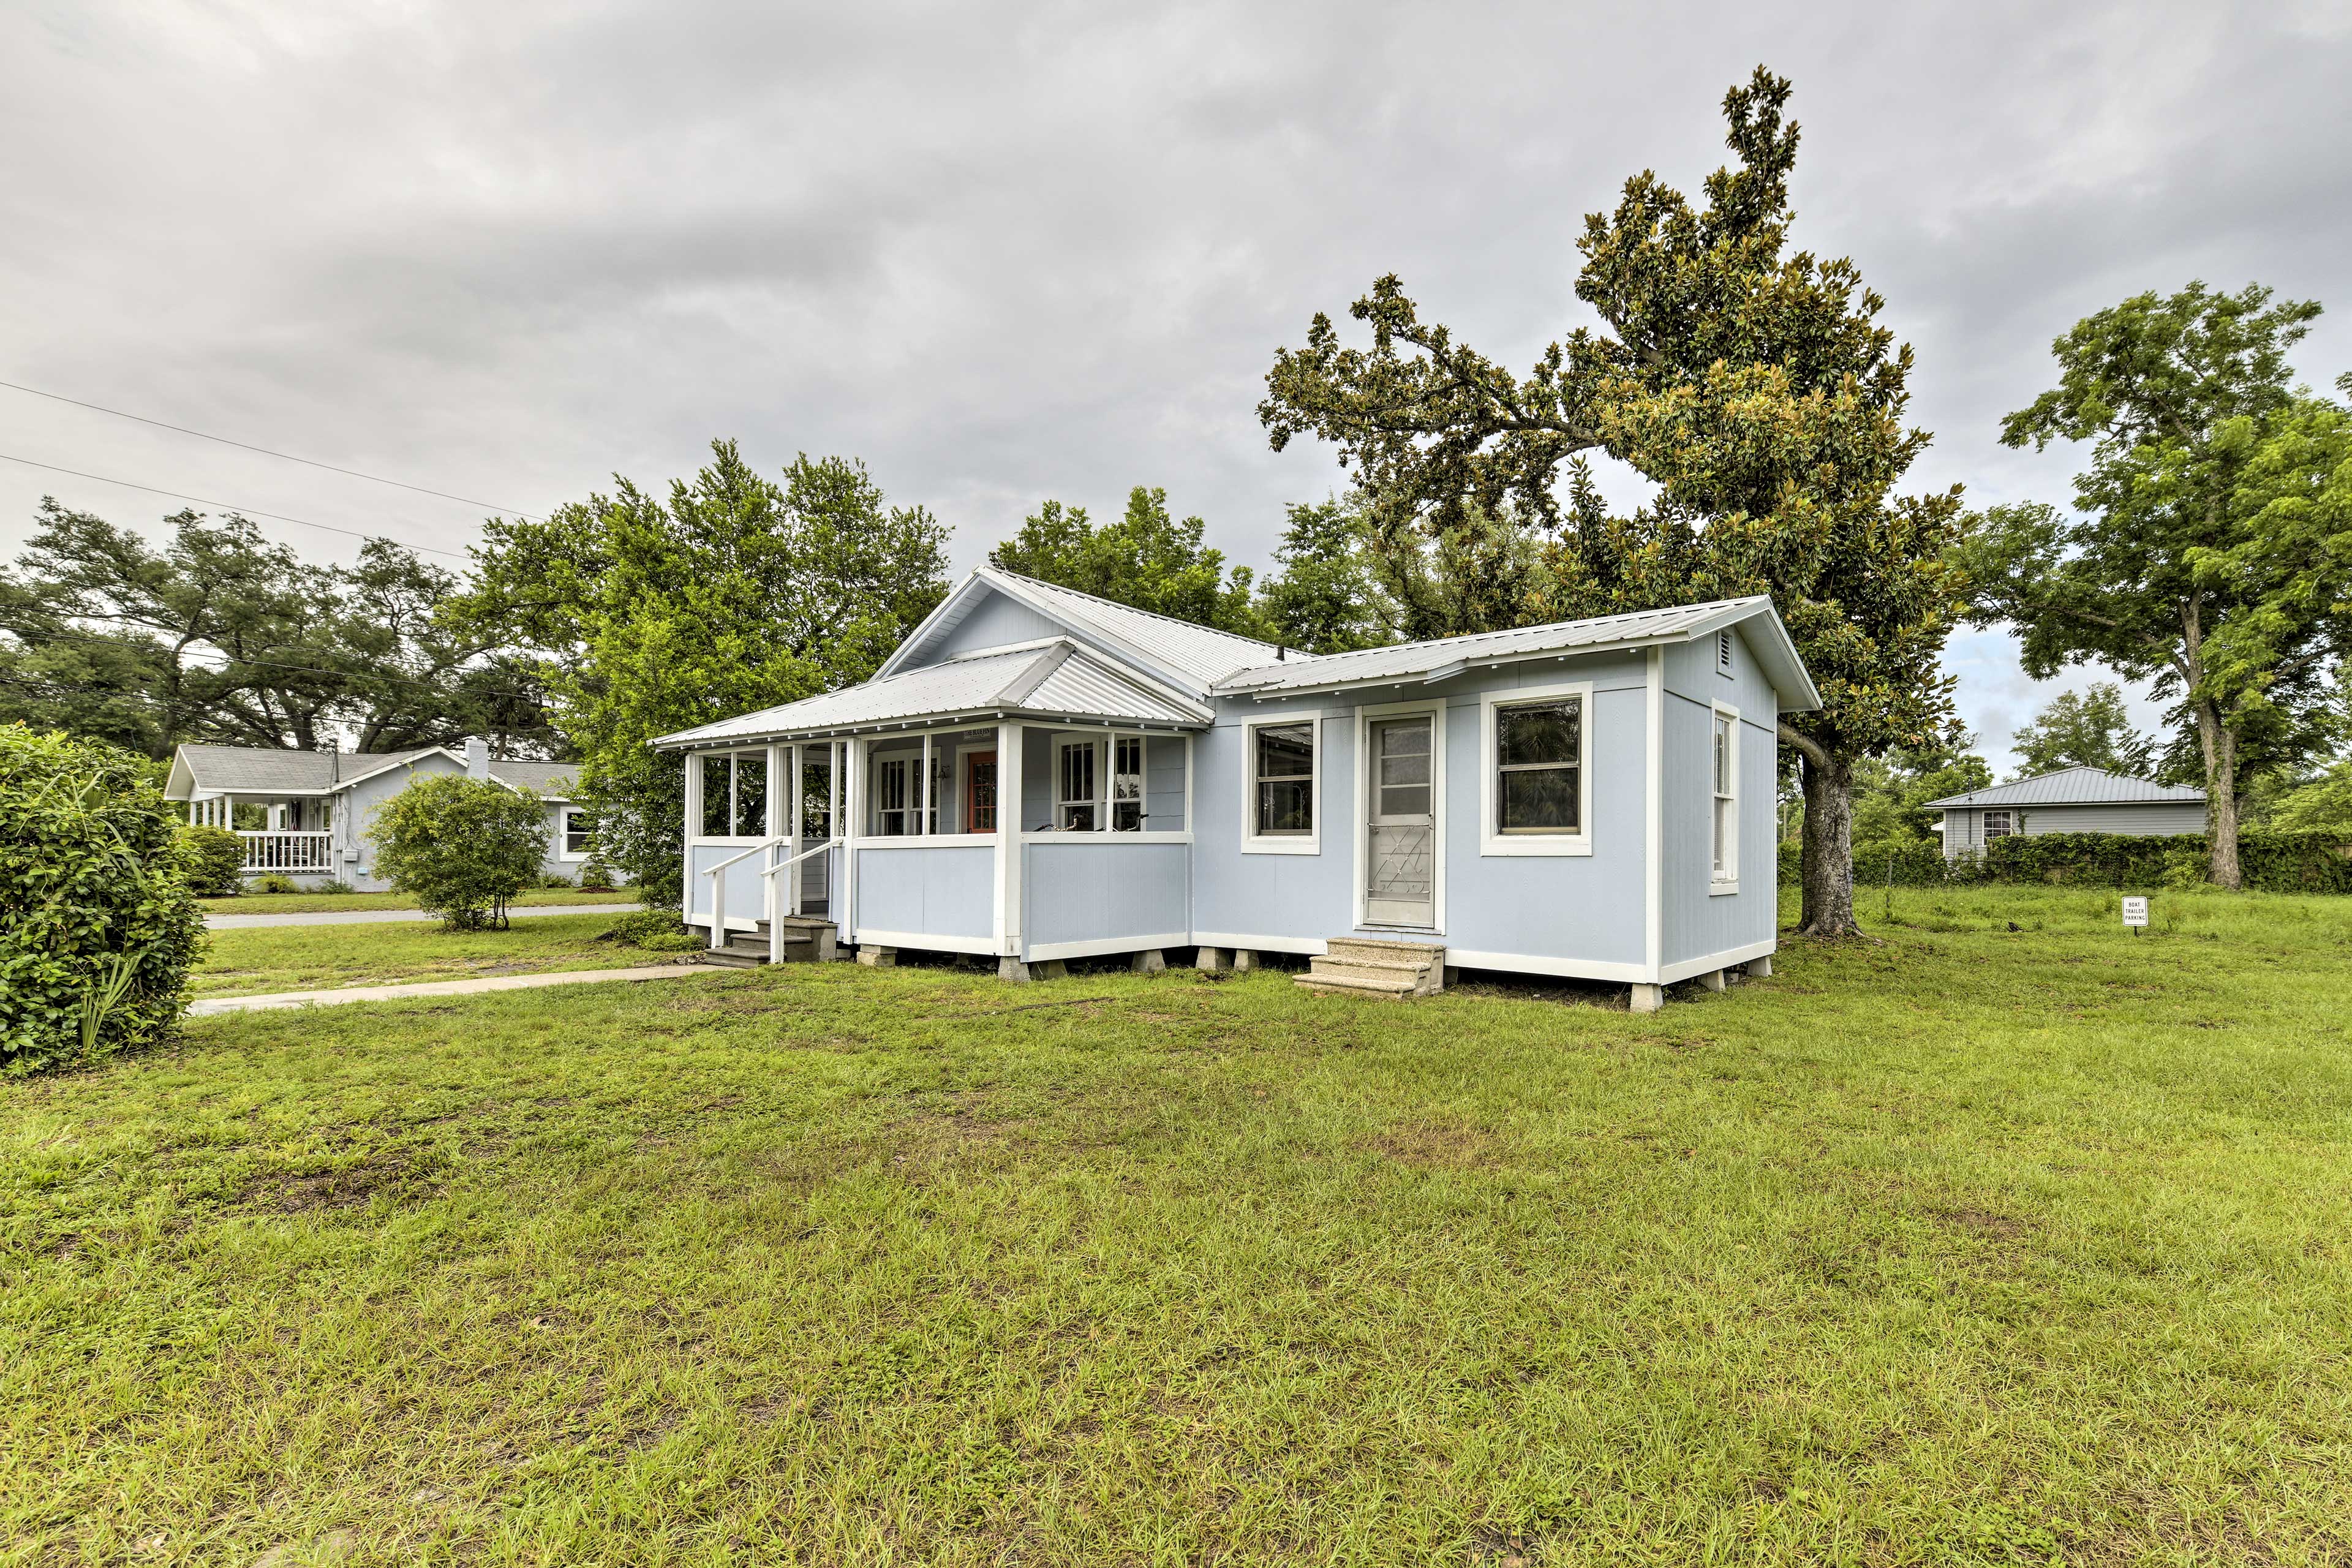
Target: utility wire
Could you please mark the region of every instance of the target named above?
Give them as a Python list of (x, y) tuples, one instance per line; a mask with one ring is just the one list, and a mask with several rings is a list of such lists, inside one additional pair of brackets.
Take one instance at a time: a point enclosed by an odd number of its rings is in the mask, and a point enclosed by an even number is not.
[(0, 381), (0, 386), (31, 395), (208, 440), (292, 462), (467, 504), (539, 521), (538, 518), (520, 510), (273, 450), (16, 384)]
[[(215, 656), (233, 666), (238, 664), (322, 675), (342, 679), (375, 679), (411, 684), (422, 688), (432, 688), (432, 679), (407, 672), (340, 670), (216, 651)], [(42, 641), (50, 639), (124, 646), (139, 650), (131, 632), (111, 636), (99, 633), (56, 629), (42, 633)], [(542, 696), (501, 689), (480, 689), (481, 694), (508, 698), (538, 705), (543, 702)], [(227, 669), (192, 661), (184, 668), (207, 673), (226, 674)], [(29, 647), (33, 639), (21, 633), (9, 633)], [(454, 667), (450, 674), (463, 676), (464, 667)], [(148, 651), (166, 651), (152, 644)]]
[[(230, 503), (68, 468), (0, 452), (0, 459), (50, 471), (220, 508), (239, 515), (267, 518), (331, 531), (364, 541), (386, 536), (370, 534), (281, 514), (241, 507)], [(386, 539), (404, 549), (431, 552), (458, 559), (469, 559), (463, 552), (418, 544), (404, 544)]]

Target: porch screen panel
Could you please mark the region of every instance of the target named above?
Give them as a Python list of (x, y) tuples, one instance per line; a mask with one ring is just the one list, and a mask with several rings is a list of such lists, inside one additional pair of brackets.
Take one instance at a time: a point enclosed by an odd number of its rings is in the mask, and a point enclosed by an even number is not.
[(730, 758), (724, 755), (707, 755), (698, 760), (702, 773), (702, 800), (700, 835), (707, 837), (725, 837), (729, 832), (731, 795)]
[(740, 755), (735, 759), (735, 792), (733, 814), (733, 832), (736, 837), (758, 838), (766, 837), (766, 802), (767, 763), (764, 756)]
[(1066, 831), (1093, 831), (1097, 826), (1096, 748), (1091, 741), (1062, 743), (1058, 749), (1056, 827)]
[(1139, 831), (1145, 826), (1144, 742), (1142, 736), (1120, 736), (1114, 741), (1111, 799), (1111, 827), (1113, 831)]

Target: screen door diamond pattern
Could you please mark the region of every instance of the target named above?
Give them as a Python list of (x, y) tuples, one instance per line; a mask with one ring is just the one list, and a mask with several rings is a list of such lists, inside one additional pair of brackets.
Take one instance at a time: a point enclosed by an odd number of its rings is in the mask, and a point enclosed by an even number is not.
[(1367, 922), (1379, 925), (1433, 927), (1434, 826), (1433, 810), (1431, 719), (1423, 716), (1375, 722), (1370, 733), (1375, 767), (1367, 856)]

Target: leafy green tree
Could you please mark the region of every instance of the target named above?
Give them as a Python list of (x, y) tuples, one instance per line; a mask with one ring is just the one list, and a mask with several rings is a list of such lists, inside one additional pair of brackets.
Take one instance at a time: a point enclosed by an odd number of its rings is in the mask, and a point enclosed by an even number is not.
[(648, 750), (654, 737), (865, 679), (946, 594), (945, 530), (923, 507), (894, 508), (855, 459), (796, 458), (780, 486), (752, 471), (733, 442), (715, 441), (711, 464), (658, 498), (621, 479), (614, 492), (561, 507), (544, 521), (491, 521), (460, 614), (486, 640), (516, 649), (551, 696), (558, 721), (583, 760), (576, 796), (593, 816), (598, 859), (626, 871), (656, 906), (676, 907), (683, 893), (683, 772), (677, 758)]
[[(1911, 355), (1876, 319), (1883, 304), (1851, 263), (1790, 250), (1789, 186), (1799, 128), (1783, 118), (1790, 85), (1760, 68), (1723, 100), (1735, 163), (1710, 175), (1702, 209), (1648, 173), (1628, 181), (1614, 214), (1588, 216), (1577, 292), (1602, 321), (1552, 344), (1525, 376), (1514, 374), (1423, 320), (1394, 275), (1379, 279), (1351, 311), (1372, 333), (1369, 348), (1345, 347), (1328, 316), (1315, 317), (1304, 350), (1278, 352), (1259, 413), (1276, 450), (1300, 434), (1329, 440), (1374, 506), (1378, 533), (1395, 540), (1416, 529), (1480, 585), (1468, 598), (1481, 616), (1501, 625), (1769, 592), (1824, 695), (1825, 709), (1782, 721), (1804, 794), (1801, 930), (1818, 937), (1853, 933), (1850, 816), (1855, 763), (1895, 747), (1948, 742), (1955, 725), (1939, 651), (1962, 606), (1961, 582), (1947, 555), (1958, 535), (1958, 492), (1904, 498), (1894, 491), (1929, 437), (1905, 424)], [(1579, 457), (1597, 450), (1626, 462), (1657, 486), (1654, 502), (1626, 519), (1607, 514)], [(1539, 570), (1524, 577), (1514, 562), (1513, 531), (1536, 536)]]
[(2087, 766), (2130, 777), (2147, 777), (2155, 763), (2156, 742), (2132, 726), (2120, 686), (2113, 683), (2093, 683), (2084, 693), (2062, 692), (2042, 707), (2029, 724), (2013, 734), (2011, 743), (2019, 757), (2019, 778), (2032, 777), (2070, 767)]
[(1395, 642), (1395, 609), (1381, 586), (1369, 550), (1368, 528), (1361, 509), (1350, 500), (1290, 505), (1283, 540), (1273, 553), (1278, 569), (1259, 586), (1259, 606), (1277, 642), (1321, 655)]
[(182, 858), (187, 881), (198, 897), (227, 897), (241, 893), (246, 851), (245, 840), (229, 829), (206, 826), (186, 826), (180, 829)]
[(443, 614), (456, 580), (388, 541), (368, 541), (353, 567), (320, 567), (264, 539), (247, 519), (213, 521), (189, 510), (167, 519), (172, 539), (156, 550), (135, 531), (44, 500), (38, 531), (13, 571), (0, 572), (0, 715), (121, 743), (160, 759), (184, 740), (304, 750), (327, 746), (351, 729), (361, 750), (396, 750), (482, 733), (502, 752), (551, 750), (558, 743), (520, 671), (501, 663), (497, 650), (453, 636)]
[(2337, 763), (2325, 773), (2284, 795), (2272, 810), (2271, 826), (2289, 830), (2329, 828), (2352, 832), (2352, 761)]
[(1161, 615), (1249, 637), (1267, 636), (1270, 631), (1252, 596), (1253, 572), (1238, 565), (1227, 573), (1222, 552), (1203, 545), (1204, 521), (1197, 516), (1176, 521), (1167, 508), (1164, 488), (1136, 486), (1130, 492), (1124, 514), (1118, 521), (1096, 528), (1085, 510), (1048, 500), (1024, 521), (1017, 533), (991, 551), (990, 563), (999, 568)]
[(1879, 757), (1864, 758), (1856, 764), (1853, 835), (1856, 844), (1914, 844), (1929, 842), (1936, 835), (1936, 814), (1927, 809), (1927, 803), (1987, 786), (1993, 782), (1992, 770), (1985, 759), (1970, 751), (1974, 737), (1962, 737), (1957, 743), (1919, 748), (1898, 747)]
[(414, 895), (421, 910), (438, 916), (447, 930), (504, 929), (509, 903), (520, 890), (537, 885), (551, 834), (544, 808), (536, 795), (487, 780), (452, 773), (425, 773), (374, 810), (364, 834), (375, 847), (375, 868), (397, 890)]
[(1964, 559), (1979, 589), (1975, 618), (2019, 626), (2025, 670), (2042, 679), (2074, 662), (2096, 661), (2179, 701), (2209, 798), (2210, 880), (2234, 890), (2242, 882), (2238, 847), (2242, 792), (2250, 774), (2294, 765), (2325, 742), (2325, 692), (2341, 622), (2342, 555), (2309, 552), (2321, 521), (2335, 413), (2293, 393), (2286, 355), (2321, 310), (2312, 301), (2272, 302), (2272, 290), (2256, 285), (2229, 295), (2196, 283), (2171, 296), (2143, 293), (2083, 320), (2053, 343), (2060, 384), (2003, 422), (2005, 443), (2042, 448), (2054, 439), (2091, 443), (2090, 463), (2074, 481), (2076, 515), (2035, 503), (1992, 508), (1979, 521)]

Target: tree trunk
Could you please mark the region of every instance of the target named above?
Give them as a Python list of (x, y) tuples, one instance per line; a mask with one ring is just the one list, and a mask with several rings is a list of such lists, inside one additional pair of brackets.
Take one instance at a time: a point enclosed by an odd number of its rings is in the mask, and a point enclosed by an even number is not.
[(2242, 880), (2239, 852), (2239, 818), (2235, 793), (2235, 737), (2227, 727), (2216, 705), (2206, 700), (2194, 703), (2209, 804), (2209, 879), (2215, 885), (2232, 891), (2242, 890)]
[(1798, 933), (1811, 939), (1837, 939), (1860, 934), (1853, 914), (1851, 824), (1852, 761), (1829, 752), (1800, 750), (1799, 773), (1805, 805), (1801, 850), (1801, 902)]

